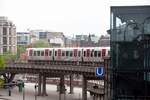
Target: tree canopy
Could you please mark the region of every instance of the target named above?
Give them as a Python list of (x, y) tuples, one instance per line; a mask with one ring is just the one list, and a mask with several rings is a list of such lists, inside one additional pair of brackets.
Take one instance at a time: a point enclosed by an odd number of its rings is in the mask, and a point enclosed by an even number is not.
[(0, 55), (0, 70), (4, 69), (5, 67), (5, 59), (3, 55)]

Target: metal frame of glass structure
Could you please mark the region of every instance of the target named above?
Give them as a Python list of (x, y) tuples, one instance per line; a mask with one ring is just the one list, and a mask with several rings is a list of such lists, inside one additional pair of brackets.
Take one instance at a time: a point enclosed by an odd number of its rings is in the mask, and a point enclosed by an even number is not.
[(111, 73), (110, 77), (111, 85), (111, 95), (110, 99), (113, 100), (150, 100), (150, 48), (150, 6), (113, 6), (112, 8), (111, 6), (110, 23), (110, 32), (111, 40), (110, 38), (111, 50), (111, 63), (110, 67)]

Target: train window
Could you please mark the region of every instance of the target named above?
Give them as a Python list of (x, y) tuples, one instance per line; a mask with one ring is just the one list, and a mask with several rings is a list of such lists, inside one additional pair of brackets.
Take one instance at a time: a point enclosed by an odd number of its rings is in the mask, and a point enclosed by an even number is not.
[(110, 56), (110, 50), (108, 50), (108, 56)]
[(66, 51), (66, 56), (69, 56), (69, 51)]
[(49, 51), (49, 56), (53, 55), (52, 54), (52, 51)]
[(57, 51), (55, 51), (55, 56), (57, 56)]
[(74, 56), (73, 55), (72, 51), (70, 51), (70, 57)]
[(82, 56), (81, 55), (81, 51), (78, 51), (78, 57)]
[(93, 57), (94, 49), (92, 49), (91, 53), (91, 57)]
[(41, 51), (41, 56), (44, 56), (44, 51)]
[(94, 57), (97, 57), (97, 51), (94, 51)]
[(37, 56), (40, 56), (40, 51), (37, 51)]
[(62, 56), (65, 56), (65, 52), (63, 50), (62, 52)]
[(101, 51), (98, 51), (98, 57), (101, 57)]
[(93, 57), (93, 52), (91, 52), (91, 57)]
[(36, 56), (36, 51), (34, 51), (34, 56)]
[(86, 51), (84, 51), (84, 58), (86, 55)]

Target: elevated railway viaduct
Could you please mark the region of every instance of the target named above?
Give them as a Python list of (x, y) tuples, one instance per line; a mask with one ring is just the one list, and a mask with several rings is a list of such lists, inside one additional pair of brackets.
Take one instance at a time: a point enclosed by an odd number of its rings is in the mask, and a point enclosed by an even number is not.
[[(42, 64), (28, 63), (24, 63), (20, 62), (10, 63), (6, 64), (6, 68), (5, 69), (0, 71), (0, 74), (4, 74), (3, 75), (7, 81), (7, 82), (11, 82), (15, 75), (16, 74), (28, 73), (31, 74), (38, 74), (38, 95), (41, 96), (45, 96), (47, 95), (46, 88), (46, 77), (60, 77), (60, 94), (64, 93), (65, 89), (64, 82), (64, 75), (70, 75), (70, 84), (73, 80), (72, 75), (76, 74), (81, 75), (82, 75), (83, 79), (82, 80), (82, 100), (87, 100), (87, 90), (91, 92), (96, 94), (95, 96), (101, 100), (104, 99), (104, 90), (107, 90), (103, 88), (103, 90), (101, 89), (94, 89), (96, 90), (90, 89), (92, 90), (87, 89), (87, 80), (105, 80), (105, 76), (107, 76), (108, 75), (101, 76), (103, 77), (98, 77), (95, 75), (96, 69), (97, 67), (102, 66), (107, 66), (103, 68), (108, 68), (108, 60), (107, 59), (103, 62), (98, 64), (78, 65), (71, 65), (53, 64)], [(70, 86), (70, 93), (73, 93), (73, 86), (71, 83)], [(105, 72), (107, 72), (106, 70)]]

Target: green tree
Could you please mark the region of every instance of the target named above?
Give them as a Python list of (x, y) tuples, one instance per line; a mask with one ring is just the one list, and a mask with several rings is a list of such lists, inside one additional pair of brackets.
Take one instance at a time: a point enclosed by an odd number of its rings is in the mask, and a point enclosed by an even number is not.
[(3, 55), (0, 55), (0, 70), (3, 70), (5, 68), (6, 62), (5, 64), (5, 59)]
[(9, 51), (7, 52), (6, 52), (2, 55), (5, 62), (14, 62), (17, 58), (17, 54), (13, 54), (13, 53)]
[(17, 57), (19, 60), (20, 55), (26, 51), (26, 47), (24, 46), (17, 46)]

